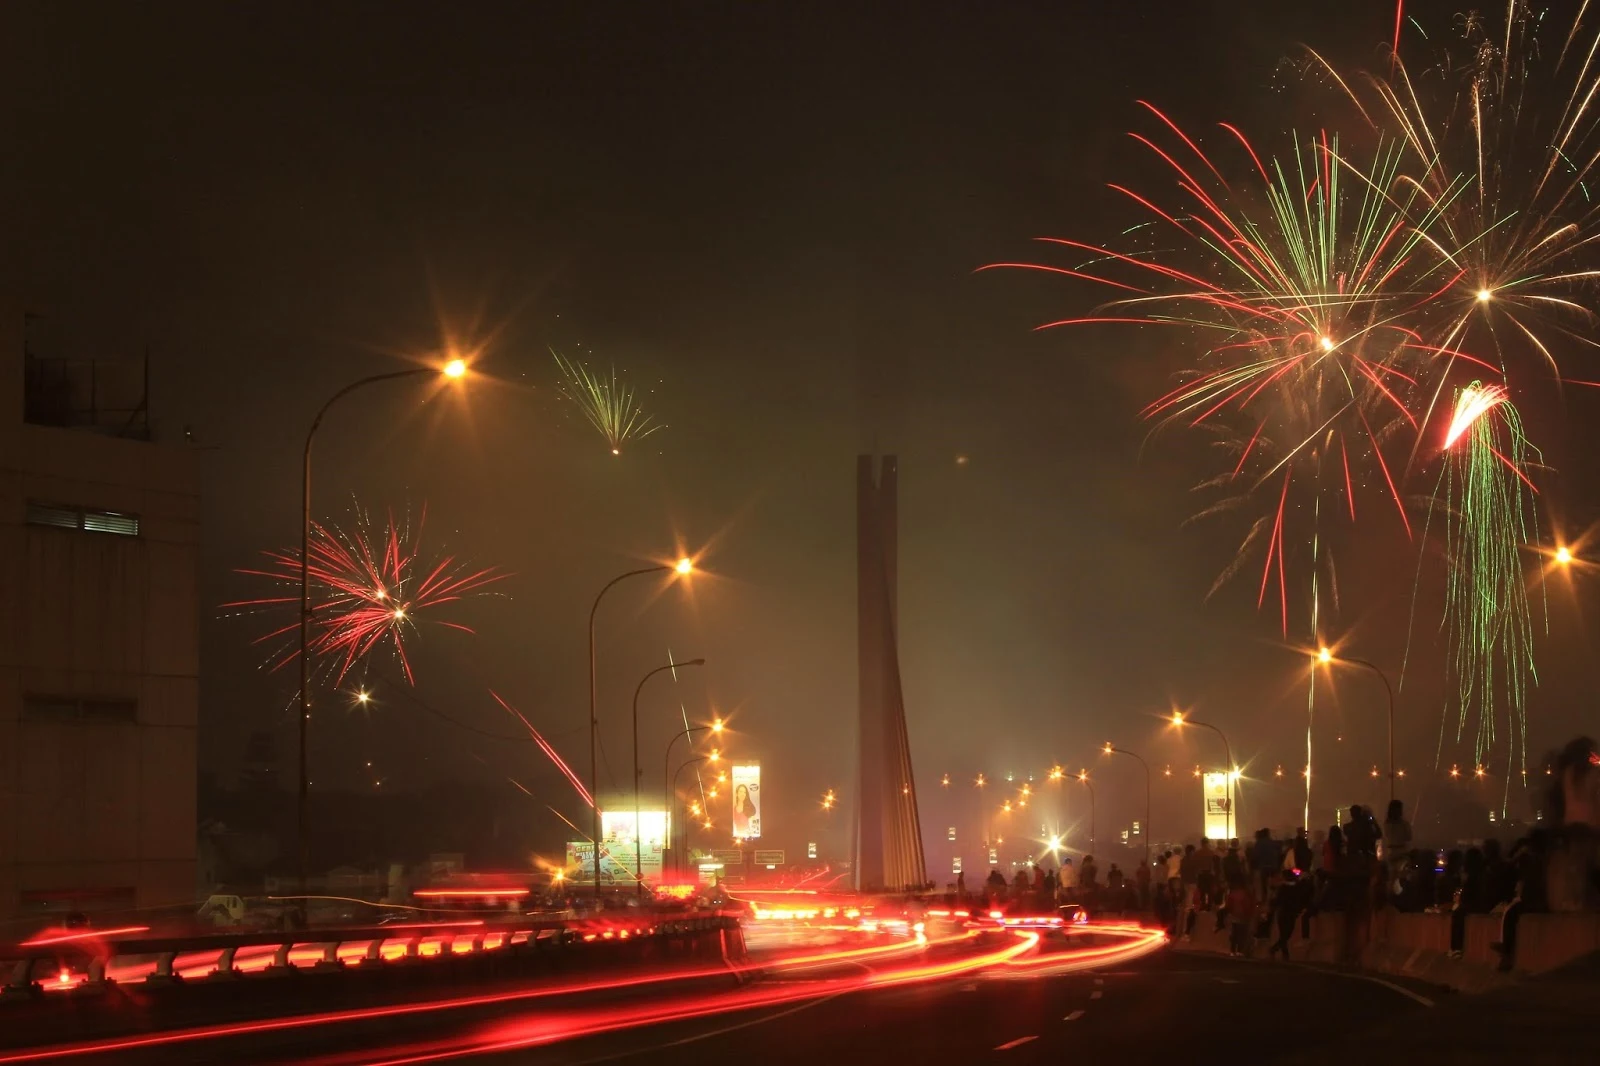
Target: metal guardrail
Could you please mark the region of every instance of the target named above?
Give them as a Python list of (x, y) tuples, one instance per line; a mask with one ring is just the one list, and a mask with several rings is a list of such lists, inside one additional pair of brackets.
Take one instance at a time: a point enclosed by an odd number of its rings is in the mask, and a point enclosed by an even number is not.
[[(292, 974), (308, 967), (315, 972), (336, 972), (354, 961), (359, 969), (535, 946), (537, 950), (594, 942), (676, 937), (713, 931), (739, 930), (737, 918), (719, 911), (700, 914), (655, 913), (629, 916), (558, 919), (500, 918), (189, 935), (144, 936), (92, 930), (42, 937), (0, 948), (0, 973), (7, 973), (0, 1000), (32, 999), (49, 992), (97, 992), (113, 984), (141, 981), (152, 986), (178, 984), (186, 980), (220, 981), (237, 979), (257, 971), (266, 976)], [(243, 969), (241, 961), (263, 964)], [(248, 954), (254, 947), (272, 950)]]

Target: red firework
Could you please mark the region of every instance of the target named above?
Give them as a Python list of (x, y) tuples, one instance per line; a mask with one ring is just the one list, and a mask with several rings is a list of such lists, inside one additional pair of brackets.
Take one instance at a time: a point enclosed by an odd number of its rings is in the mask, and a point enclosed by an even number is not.
[[(471, 633), (467, 625), (431, 616), (434, 612), (509, 576), (495, 568), (470, 569), (449, 555), (430, 560), (422, 554), (421, 537), (427, 508), (412, 529), (410, 522), (398, 523), (391, 512), (384, 527), (376, 530), (360, 510), (352, 530), (314, 522), (309, 543), (308, 572), (311, 600), (310, 654), (319, 661), (331, 664), (337, 685), (358, 661), (384, 644), (391, 647), (409, 683), (415, 682), (404, 639), (424, 621)], [(224, 608), (259, 609), (299, 605), (301, 554), (294, 550), (265, 550), (266, 567), (237, 571), (293, 587), (289, 594), (227, 603)], [(299, 629), (298, 618), (256, 639), (255, 644), (280, 641)], [(295, 643), (273, 657), (272, 670), (294, 661), (300, 652)]]

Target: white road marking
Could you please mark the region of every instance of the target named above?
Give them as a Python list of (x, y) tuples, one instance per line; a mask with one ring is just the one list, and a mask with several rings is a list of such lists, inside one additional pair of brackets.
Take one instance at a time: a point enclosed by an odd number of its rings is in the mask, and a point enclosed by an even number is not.
[(1097, 977), (1092, 981), (1097, 986), (1105, 984), (1103, 978)]
[(1103, 995), (1103, 991), (1099, 990), (1093, 990), (1090, 995), (1090, 1000), (1097, 1000), (1101, 999)]
[(1069, 1022), (1075, 1021), (1082, 1017), (1086, 1014), (1086, 1011), (1079, 1009), (1080, 1010), (1075, 1010), (1065, 1017), (1063, 1020)]
[(1021, 1037), (998, 1046), (994, 1050), (998, 1051), (1012, 1049), (1037, 1039), (1037, 1035), (1030, 1035)]

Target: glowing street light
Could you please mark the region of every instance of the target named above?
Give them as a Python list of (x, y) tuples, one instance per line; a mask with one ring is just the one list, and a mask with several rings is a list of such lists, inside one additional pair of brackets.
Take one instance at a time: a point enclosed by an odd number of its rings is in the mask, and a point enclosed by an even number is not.
[(642, 771), (639, 759), (638, 730), (638, 713), (640, 696), (647, 681), (652, 677), (667, 671), (672, 671), (675, 679), (678, 667), (696, 667), (705, 665), (704, 657), (680, 662), (670, 661), (647, 672), (641, 679), (636, 687), (632, 703), (632, 753), (633, 757), (635, 814), (634, 829), (636, 848), (636, 862), (635, 871), (637, 891), (642, 895), (644, 890), (642, 858), (642, 843), (643, 831), (640, 795), (642, 780)]
[(1228, 799), (1227, 826), (1227, 835), (1231, 840), (1236, 818), (1236, 809), (1234, 782), (1238, 776), (1238, 771), (1231, 757), (1231, 747), (1224, 733), (1217, 727), (1211, 724), (1191, 719), (1186, 719), (1182, 711), (1174, 709), (1172, 713), (1172, 725), (1180, 728), (1186, 725), (1190, 725), (1208, 729), (1217, 734), (1224, 744), (1227, 772), (1226, 776)]
[(682, 557), (673, 566), (674, 571), (680, 575), (688, 575), (694, 570), (693, 561), (687, 557)]
[(1320, 647), (1315, 656), (1316, 662), (1321, 665), (1328, 665), (1336, 662), (1357, 666), (1376, 674), (1383, 683), (1387, 697), (1387, 703), (1389, 790), (1389, 799), (1393, 803), (1395, 790), (1394, 726), (1395, 710), (1394, 689), (1387, 676), (1379, 667), (1367, 660), (1358, 658), (1336, 657), (1327, 645)]
[(1144, 846), (1144, 862), (1147, 867), (1149, 863), (1149, 845), (1151, 830), (1151, 778), (1149, 766), (1143, 757), (1129, 750), (1118, 748), (1108, 740), (1102, 750), (1105, 755), (1121, 754), (1136, 759), (1144, 771), (1146, 790), (1146, 802), (1145, 821), (1140, 830)]
[(1481, 303), (1487, 303), (1492, 299), (1493, 293), (1491, 289), (1485, 287), (1476, 291), (1476, 300)]
[(1565, 545), (1562, 545), (1557, 548), (1555, 555), (1555, 560), (1557, 564), (1564, 567), (1569, 566), (1573, 561), (1574, 557), (1569, 547)]
[(1091, 807), (1090, 842), (1090, 854), (1095, 848), (1095, 834), (1096, 806), (1094, 789), (1086, 769), (1082, 769), (1077, 776), (1077, 780), (1086, 787), (1089, 792)]
[[(715, 735), (721, 735), (723, 728), (723, 721), (718, 717), (711, 725), (690, 726), (679, 732), (668, 742), (664, 757), (664, 783), (663, 810), (671, 810), (673, 806), (672, 799), (676, 783), (671, 774), (671, 752), (678, 740), (691, 737), (696, 733), (709, 732)], [(671, 853), (675, 843), (669, 839), (665, 845), (663, 857), (663, 871), (667, 871), (669, 861), (675, 858)], [(699, 756), (700, 761), (708, 761), (709, 756)]]
[[(312, 450), (316, 433), (327, 413), (340, 399), (368, 385), (406, 378), (446, 378), (459, 380), (466, 372), (466, 363), (459, 358), (453, 358), (442, 366), (416, 367), (373, 375), (357, 380), (334, 393), (316, 413), (306, 435), (303, 449), (300, 572), (300, 616), (299, 639), (300, 681), (300, 713), (298, 733), (298, 763), (297, 830), (301, 891), (305, 892), (309, 866), (308, 809), (308, 737), (311, 708), (311, 672), (309, 646), (312, 615), (309, 566), (312, 519)], [(600, 834), (596, 823), (595, 836)]]

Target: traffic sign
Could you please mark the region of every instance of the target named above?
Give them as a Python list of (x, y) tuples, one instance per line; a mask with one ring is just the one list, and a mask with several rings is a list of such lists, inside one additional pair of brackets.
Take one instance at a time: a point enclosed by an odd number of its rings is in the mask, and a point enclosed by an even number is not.
[(754, 862), (758, 865), (785, 865), (785, 852), (781, 850), (757, 850), (754, 854)]

